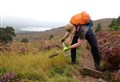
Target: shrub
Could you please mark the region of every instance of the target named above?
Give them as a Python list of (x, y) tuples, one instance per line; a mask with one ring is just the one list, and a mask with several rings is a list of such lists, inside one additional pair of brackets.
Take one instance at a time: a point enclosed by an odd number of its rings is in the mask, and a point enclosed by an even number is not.
[(95, 29), (95, 33), (96, 32), (102, 31), (102, 30), (101, 26), (100, 21)]
[(113, 31), (120, 30), (120, 15), (117, 19), (115, 18), (112, 20), (110, 25), (109, 26), (109, 30)]
[(50, 40), (55, 37), (53, 35), (52, 33), (49, 37), (49, 41)]
[(6, 73), (1, 76), (0, 77), (0, 82), (11, 82), (14, 78), (15, 80), (16, 74), (12, 72), (8, 72)]
[(13, 37), (16, 36), (15, 31), (13, 27), (8, 26), (5, 28), (0, 27), (0, 46), (5, 46), (7, 44), (12, 42), (13, 41)]
[(23, 38), (21, 41), (21, 42), (26, 43), (30, 42), (29, 41), (27, 38)]

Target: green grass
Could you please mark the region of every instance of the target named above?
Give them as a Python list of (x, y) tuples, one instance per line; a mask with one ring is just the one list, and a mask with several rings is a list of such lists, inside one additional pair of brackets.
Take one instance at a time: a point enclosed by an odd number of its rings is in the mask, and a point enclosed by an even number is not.
[[(33, 48), (27, 48), (29, 49), (29, 53), (25, 54), (19, 54), (14, 51), (15, 52), (1, 52), (0, 55), (1, 55), (0, 60), (1, 60), (0, 63), (0, 75), (4, 75), (2, 74), (9, 72), (13, 72), (15, 73), (17, 77), (16, 78), (17, 80), (23, 82), (23, 81), (30, 82), (28, 81), (41, 82), (76, 82), (73, 78), (72, 76), (73, 72), (78, 72), (75, 68), (74, 66), (69, 64), (71, 62), (70, 57), (71, 56), (67, 57), (64, 56), (64, 53), (61, 49), (61, 51), (58, 56), (57, 56), (53, 58), (48, 58), (49, 56), (50, 55), (58, 51), (58, 49), (54, 48), (50, 50), (46, 50), (38, 52), (38, 51), (34, 46), (30, 46)], [(32, 49), (36, 51), (38, 53), (34, 54), (33, 55), (32, 50), (30, 53), (30, 49), (31, 51)], [(26, 47), (30, 47), (28, 46), (32, 44), (25, 44)]]

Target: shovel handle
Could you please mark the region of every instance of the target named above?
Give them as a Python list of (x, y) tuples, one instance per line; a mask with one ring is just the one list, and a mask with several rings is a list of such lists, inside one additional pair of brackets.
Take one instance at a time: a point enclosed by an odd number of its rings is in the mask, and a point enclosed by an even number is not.
[(66, 47), (64, 43), (62, 42), (63, 47)]

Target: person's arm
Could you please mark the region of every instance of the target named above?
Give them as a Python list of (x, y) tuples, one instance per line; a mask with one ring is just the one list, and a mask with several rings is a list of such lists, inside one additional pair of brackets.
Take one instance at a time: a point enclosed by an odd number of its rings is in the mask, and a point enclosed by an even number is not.
[(85, 40), (83, 39), (78, 39), (78, 42), (74, 44), (69, 47), (70, 49), (79, 47)]
[(63, 38), (65, 40), (70, 34), (67, 32), (66, 32)]
[(88, 30), (89, 29), (85, 26), (80, 26), (78, 30), (78, 36), (79, 34), (77, 43), (74, 44), (69, 47), (71, 49), (72, 48), (76, 48), (80, 46), (85, 40), (86, 33)]

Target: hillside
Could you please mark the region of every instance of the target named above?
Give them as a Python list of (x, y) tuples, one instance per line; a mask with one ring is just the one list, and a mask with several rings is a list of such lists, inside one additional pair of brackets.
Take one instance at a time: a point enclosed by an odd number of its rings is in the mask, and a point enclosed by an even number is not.
[[(35, 40), (35, 38), (40, 39), (48, 39), (51, 34), (55, 37), (57, 36), (58, 37), (62, 37), (64, 34), (65, 33), (64, 26), (62, 27), (60, 27), (49, 30), (41, 32), (35, 32), (31, 33), (33, 32), (29, 33), (19, 33), (17, 34), (19, 38), (20, 39), (26, 37), (30, 39), (33, 39), (33, 36)], [(93, 25), (92, 29), (94, 30), (98, 23), (100, 22), (103, 30), (105, 30), (109, 27), (108, 26), (110, 23), (112, 19), (113, 18), (104, 18), (106, 19), (95, 20), (93, 21)]]
[[(49, 30), (42, 32), (18, 33), (16, 38), (15, 39), (12, 44), (9, 45), (2, 48), (1, 49), (0, 54), (2, 62), (0, 62), (1, 68), (0, 66), (1, 71), (0, 76), (0, 82), (5, 82), (9, 81), (14, 82), (98, 82), (107, 82), (105, 81), (99, 81), (102, 79), (100, 78), (96, 78), (98, 79), (88, 76), (83, 76), (83, 67), (88, 67), (94, 69), (95, 69), (92, 56), (90, 51), (90, 47), (86, 42), (77, 49), (77, 63), (74, 65), (70, 63), (71, 61), (69, 56), (65, 56), (66, 54), (70, 54), (70, 52), (64, 52), (63, 49), (62, 45), (60, 44), (60, 40), (63, 35), (65, 34), (64, 26), (62, 27), (57, 28), (50, 30)], [(111, 62), (101, 62), (102, 66), (102, 68), (111, 65), (110, 67), (120, 68), (119, 66), (120, 54), (119, 56), (120, 50), (120, 37), (119, 39), (120, 32), (118, 31), (111, 32), (103, 31), (105, 32), (100, 32), (96, 33), (96, 37), (98, 41), (101, 54), (101, 58), (106, 59), (106, 58)], [(107, 25), (109, 25), (111, 19), (100, 19), (102, 20), (97, 20), (93, 22), (94, 24), (92, 28), (94, 29), (100, 21), (101, 24), (103, 29), (105, 30), (107, 29)], [(119, 76), (120, 74), (119, 69), (117, 72), (112, 69), (113, 71), (108, 72), (111, 73), (111, 78), (116, 81), (109, 81), (112, 82), (119, 82)], [(21, 43), (19, 40), (23, 38), (28, 38), (30, 42), (28, 43)], [(107, 72), (103, 72), (105, 73), (104, 78), (106, 80), (112, 80), (106, 77)], [(56, 38), (52, 38), (52, 40), (48, 40), (51, 34)], [(113, 57), (114, 59), (115, 60), (111, 61), (112, 59), (109, 58)], [(105, 54), (108, 53), (107, 55)]]
[(112, 18), (104, 18), (106, 19), (101, 19), (93, 21), (93, 29), (95, 29), (95, 28), (99, 22), (100, 22), (102, 29), (105, 30), (109, 27), (108, 26), (111, 22)]

